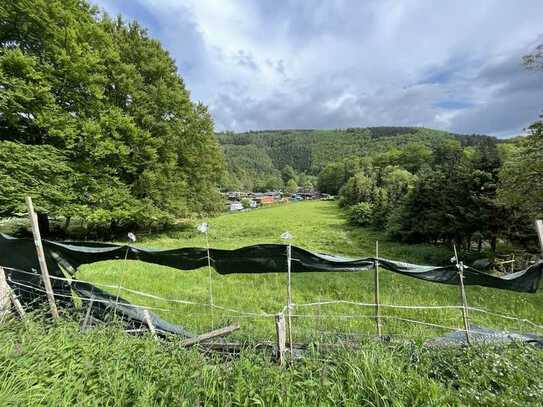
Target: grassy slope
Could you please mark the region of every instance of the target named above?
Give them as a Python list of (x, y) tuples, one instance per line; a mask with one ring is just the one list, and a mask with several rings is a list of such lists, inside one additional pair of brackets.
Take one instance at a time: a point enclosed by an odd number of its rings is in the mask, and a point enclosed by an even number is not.
[[(269, 357), (248, 349), (235, 359), (224, 359), (177, 347), (174, 343), (158, 344), (149, 337), (130, 337), (112, 327), (79, 333), (78, 324), (66, 321), (51, 325), (30, 321), (23, 323), (14, 321), (0, 327), (0, 405), (119, 405), (123, 406), (170, 405), (297, 405), (359, 406), (364, 405), (464, 405), (519, 406), (543, 404), (543, 352), (532, 347), (515, 344), (499, 348), (480, 346), (444, 350), (424, 348), (415, 343), (392, 344), (367, 342), (356, 352), (340, 352), (328, 355), (311, 354), (287, 368), (280, 368), (269, 362)], [(212, 220), (212, 245), (219, 247), (233, 247), (264, 241), (275, 242), (279, 233), (288, 228), (296, 237), (295, 243), (311, 249), (354, 255), (372, 254), (374, 239), (380, 238), (382, 255), (414, 261), (437, 260), (449, 256), (448, 252), (425, 246), (404, 246), (383, 241), (381, 236), (372, 232), (348, 229), (332, 203), (311, 202), (241, 214), (223, 216)], [(124, 273), (124, 285), (164, 295), (192, 298), (205, 301), (207, 297), (207, 270), (183, 272), (131, 262), (127, 266), (116, 262), (87, 266), (81, 276), (98, 281), (117, 282), (119, 273)], [(258, 307), (267, 311), (276, 311), (284, 302), (284, 276), (221, 276), (213, 275), (215, 301), (246, 309)], [(320, 296), (324, 298), (349, 298), (371, 302), (371, 274), (338, 274), (324, 276), (307, 274), (294, 276), (294, 296), (296, 301), (305, 301)], [(454, 288), (419, 282), (382, 272), (382, 295), (385, 302), (406, 303), (456, 303), (458, 296)], [(471, 302), (522, 314), (537, 319), (536, 309), (540, 308), (540, 296), (522, 295), (470, 287), (467, 294)], [(203, 244), (202, 238), (191, 230), (145, 239), (141, 245), (161, 248)], [(247, 337), (253, 328), (258, 336), (265, 335), (270, 320), (258, 326), (244, 319), (242, 334)], [(373, 324), (346, 326), (336, 319), (329, 328), (339, 330), (373, 331)], [(163, 313), (170, 319), (185, 323), (191, 319), (180, 307), (177, 313)], [(296, 333), (303, 332), (304, 321), (298, 318), (295, 322)], [(340, 312), (362, 313), (367, 311), (350, 308)], [(460, 324), (456, 312), (449, 322)], [(321, 308), (321, 314), (337, 311)], [(211, 322), (204, 318), (199, 322), (203, 326)], [(306, 329), (315, 331), (313, 320)], [(387, 332), (397, 327), (385, 324)]]
[[(278, 243), (281, 232), (288, 230), (295, 236), (294, 244), (311, 250), (355, 256), (373, 255), (376, 240), (380, 240), (380, 256), (420, 263), (442, 263), (451, 257), (451, 250), (424, 245), (405, 245), (388, 241), (378, 232), (348, 226), (334, 202), (315, 201), (296, 203), (244, 213), (224, 215), (210, 220), (210, 246), (221, 248), (233, 248), (256, 243)], [(135, 262), (118, 261), (85, 266), (79, 278), (115, 285), (121, 280), (123, 286), (164, 297), (207, 303), (209, 298), (208, 270), (204, 269), (186, 272)], [(214, 303), (225, 307), (252, 312), (277, 313), (284, 307), (286, 295), (286, 274), (220, 276), (213, 272), (212, 279)], [(273, 318), (238, 316), (234, 312), (214, 310), (212, 322), (208, 307), (167, 303), (126, 293), (121, 294), (135, 303), (169, 310), (156, 312), (171, 321), (183, 324), (196, 332), (205, 331), (211, 327), (239, 320), (243, 326), (237, 337), (265, 339), (274, 336)], [(305, 303), (320, 300), (347, 300), (368, 303), (373, 302), (373, 273), (313, 273), (293, 275), (293, 299), (295, 303)], [(317, 308), (297, 308), (296, 314), (305, 316), (294, 319), (294, 334), (296, 339), (305, 340), (330, 332), (361, 335), (374, 332), (374, 323), (370, 317), (372, 309), (346, 305), (330, 305)], [(458, 287), (428, 283), (383, 271), (381, 275), (381, 300), (384, 304), (425, 305), (459, 304)], [(541, 294), (523, 294), (478, 287), (468, 287), (469, 305), (531, 319), (543, 325), (543, 298)], [(453, 327), (461, 327), (461, 316), (459, 310), (424, 311), (384, 309), (384, 332), (424, 338), (444, 331), (436, 329), (388, 319), (387, 316), (400, 316)], [(204, 237), (191, 227), (158, 236), (143, 238), (140, 244), (145, 247), (168, 248), (205, 245)], [(472, 323), (488, 326), (527, 330), (534, 330), (510, 321), (472, 313)], [(353, 316), (339, 318), (339, 314)]]

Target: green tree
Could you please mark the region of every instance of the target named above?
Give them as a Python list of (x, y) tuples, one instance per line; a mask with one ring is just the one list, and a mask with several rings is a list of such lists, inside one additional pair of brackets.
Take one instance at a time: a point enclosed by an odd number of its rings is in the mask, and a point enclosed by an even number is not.
[[(514, 149), (510, 155), (506, 160), (499, 174), (499, 184), (497, 193), (500, 201), (511, 208), (519, 216), (529, 220), (529, 224), (533, 218), (543, 218), (543, 122), (539, 121), (530, 126), (528, 136), (522, 139), (517, 142)], [(533, 228), (530, 224), (529, 228)]]
[[(49, 214), (75, 213), (91, 226), (106, 222), (115, 226), (125, 224), (163, 224), (194, 212), (214, 212), (221, 206), (217, 186), (223, 171), (222, 152), (213, 136), (213, 123), (205, 107), (192, 102), (172, 59), (156, 40), (149, 38), (145, 30), (136, 23), (127, 24), (119, 18), (112, 20), (84, 1), (38, 0), (16, 0), (0, 6), (0, 140), (17, 142), (27, 146), (50, 146), (56, 148), (77, 181), (75, 200), (56, 201), (58, 206), (42, 203), (40, 193), (29, 183), (24, 190), (36, 197), (36, 205), (47, 209)], [(7, 198), (19, 199), (14, 195)]]
[(290, 194), (293, 194), (297, 192), (298, 190), (298, 185), (294, 179), (290, 179), (287, 183), (286, 187), (286, 191)]
[(296, 179), (296, 177), (297, 175), (295, 170), (289, 165), (285, 165), (281, 171), (281, 177), (283, 181), (285, 184), (291, 179)]
[(342, 188), (339, 193), (340, 195), (340, 205), (344, 207), (350, 206), (362, 202), (372, 202), (373, 194), (375, 187), (375, 180), (361, 172), (359, 172), (352, 176)]
[(421, 168), (431, 162), (432, 156), (432, 150), (427, 146), (422, 143), (418, 142), (414, 142), (406, 145), (401, 151), (398, 161), (399, 166), (403, 168), (413, 174), (417, 173)]

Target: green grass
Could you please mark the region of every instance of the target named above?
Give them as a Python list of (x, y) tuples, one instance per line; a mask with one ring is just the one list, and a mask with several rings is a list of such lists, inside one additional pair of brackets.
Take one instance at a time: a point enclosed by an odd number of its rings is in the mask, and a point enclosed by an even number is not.
[(114, 327), (102, 328), (82, 334), (77, 324), (66, 320), (49, 326), (29, 319), (26, 323), (12, 322), (0, 329), (0, 406), (147, 406), (151, 405), (178, 406), (269, 406), (273, 405), (296, 406), (320, 405), (327, 406), (446, 406), (469, 405), (508, 406), (537, 406), (543, 404), (543, 352), (530, 346), (514, 344), (504, 347), (478, 346), (470, 348), (428, 349), (413, 344), (395, 345), (366, 342), (358, 351), (339, 350), (330, 354), (311, 353), (284, 369), (272, 363), (269, 356), (246, 348), (237, 358), (226, 358), (215, 355), (206, 355), (195, 349), (182, 349), (173, 342), (158, 344), (149, 336), (135, 337), (124, 334)]
[[(293, 244), (311, 250), (360, 257), (374, 255), (375, 240), (379, 240), (380, 256), (418, 263), (443, 264), (453, 255), (449, 248), (426, 245), (408, 245), (386, 240), (383, 234), (377, 231), (350, 227), (335, 202), (313, 201), (279, 206), (242, 213), (223, 215), (210, 220), (210, 246), (220, 248), (234, 248), (257, 243), (280, 243), (280, 233), (288, 229), (294, 236)], [(208, 270), (183, 271), (132, 261), (114, 261), (84, 266), (77, 277), (100, 283), (116, 285), (120, 282), (126, 287), (163, 297), (209, 303)], [(212, 286), (214, 303), (228, 308), (253, 313), (278, 313), (286, 303), (286, 274), (248, 275), (232, 275), (222, 276), (212, 271)], [(181, 324), (198, 333), (236, 321), (240, 322), (242, 329), (233, 336), (247, 340), (270, 339), (274, 336), (273, 317), (240, 315), (235, 312), (216, 310), (211, 313), (208, 307), (168, 303), (122, 292), (122, 296), (136, 304), (163, 309), (155, 311), (167, 320)], [(294, 339), (300, 341), (331, 339), (348, 336), (364, 336), (375, 332), (372, 308), (347, 305), (327, 305), (318, 307), (296, 308), (293, 323)], [(345, 300), (367, 303), (374, 302), (373, 277), (371, 272), (354, 273), (316, 273), (294, 274), (292, 278), (293, 301), (298, 304), (326, 300)], [(459, 305), (459, 288), (421, 281), (384, 271), (380, 273), (381, 288), (380, 295), (382, 304), (423, 305)], [(543, 298), (541, 294), (527, 294), (480, 287), (467, 287), (468, 305), (532, 320), (543, 325)], [(429, 323), (462, 328), (461, 310), (401, 310), (382, 307), (384, 333), (424, 339), (445, 332), (441, 329), (390, 319), (396, 317), (421, 320)], [(158, 235), (140, 236), (139, 246), (155, 248), (171, 248), (189, 246), (205, 246), (204, 236), (196, 231), (193, 225), (184, 225), (172, 231)], [(535, 328), (512, 321), (472, 312), (470, 316), (473, 324), (492, 327), (535, 332)]]
[[(158, 343), (149, 335), (131, 337), (114, 325), (99, 327), (84, 334), (67, 314), (60, 322), (51, 323), (31, 317), (23, 322), (11, 320), (0, 326), (0, 406), (40, 405), (127, 406), (169, 405), (190, 406), (305, 406), (309, 405), (338, 406), (448, 406), (467, 405), (516, 406), (543, 405), (543, 351), (532, 346), (515, 343), (505, 346), (478, 345), (445, 349), (423, 347), (420, 341), (441, 331), (385, 320), (384, 333), (399, 333), (412, 337), (400, 342), (382, 343), (363, 337), (375, 331), (373, 320), (366, 318), (340, 319), (333, 314), (359, 315), (372, 313), (371, 309), (348, 306), (324, 306), (319, 309), (303, 309), (319, 318), (294, 318), (294, 333), (297, 340), (307, 340), (333, 332), (326, 340), (349, 333), (362, 335), (358, 350), (340, 348), (332, 353), (317, 353), (313, 348), (301, 359), (282, 368), (271, 362), (271, 355), (253, 348), (251, 340), (273, 337), (273, 318), (239, 318), (228, 312), (214, 312), (212, 325), (217, 326), (239, 319), (242, 327), (236, 337), (246, 340), (247, 346), (238, 357), (227, 357), (179, 347), (176, 339)], [(254, 243), (279, 242), (279, 234), (287, 229), (295, 236), (294, 244), (313, 250), (356, 256), (371, 255), (377, 238), (382, 256), (416, 262), (440, 263), (451, 256), (450, 250), (424, 245), (403, 245), (387, 241), (378, 232), (348, 227), (334, 202), (306, 202), (211, 219), (211, 246), (232, 248)], [(206, 302), (208, 298), (208, 273), (206, 269), (185, 272), (137, 262), (116, 261), (85, 266), (78, 277), (114, 285), (121, 281), (124, 286), (162, 296)], [(215, 303), (242, 310), (276, 312), (284, 306), (286, 299), (286, 275), (236, 275), (222, 276), (212, 273)], [(373, 302), (372, 273), (293, 274), (293, 299), (298, 303), (320, 299), (345, 299)], [(458, 288), (414, 280), (383, 271), (381, 275), (381, 297), (384, 304), (459, 304)], [(541, 296), (473, 287), (468, 287), (469, 304), (529, 318), (541, 323)], [(131, 301), (149, 306), (173, 308), (157, 312), (169, 320), (183, 324), (197, 332), (208, 330), (212, 323), (209, 308), (167, 304), (127, 294)], [(204, 245), (203, 238), (192, 225), (157, 236), (140, 237), (139, 244), (146, 247), (166, 248)], [(436, 311), (402, 312), (384, 308), (384, 315), (398, 315), (461, 327), (460, 311)], [(474, 321), (484, 325), (526, 329), (510, 322), (472, 314)]]

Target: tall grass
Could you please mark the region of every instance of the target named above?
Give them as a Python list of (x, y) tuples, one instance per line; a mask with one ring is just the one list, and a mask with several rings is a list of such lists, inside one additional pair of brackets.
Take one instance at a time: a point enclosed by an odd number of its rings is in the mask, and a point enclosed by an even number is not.
[(412, 343), (399, 345), (365, 342), (358, 351), (342, 349), (327, 354), (310, 352), (302, 359), (282, 369), (271, 362), (270, 355), (247, 348), (236, 358), (221, 357), (215, 354), (206, 355), (196, 349), (181, 349), (175, 342), (157, 343), (151, 336), (135, 337), (126, 335), (114, 327), (100, 328), (82, 335), (77, 324), (67, 321), (49, 325), (30, 320), (25, 323), (11, 322), (0, 330), (0, 406), (39, 405), (71, 406), (75, 405), (126, 406), (170, 405), (263, 406), (275, 405), (296, 406), (319, 405), (371, 406), (458, 405), (541, 405), (543, 398), (542, 374), (543, 368), (543, 352), (527, 345), (514, 344), (504, 347), (477, 346), (472, 348), (428, 349)]
[[(375, 240), (379, 240), (380, 256), (419, 263), (442, 264), (452, 256), (452, 248), (420, 244), (410, 245), (389, 241), (378, 231), (349, 226), (334, 202), (313, 201), (296, 203), (249, 212), (224, 215), (210, 220), (210, 245), (219, 248), (234, 248), (257, 243), (280, 243), (279, 234), (288, 229), (294, 236), (293, 244), (312, 250), (335, 254), (360, 257), (374, 255)], [(122, 277), (123, 286), (167, 298), (183, 299), (201, 303), (209, 302), (207, 270), (183, 271), (132, 261), (114, 261), (85, 266), (79, 274), (80, 278), (112, 285), (118, 284)], [(286, 274), (232, 275), (222, 276), (212, 272), (214, 302), (225, 307), (255, 313), (278, 313), (286, 303)], [(294, 325), (294, 339), (300, 341), (365, 336), (374, 333), (373, 308), (340, 304), (295, 309)], [(295, 274), (292, 279), (293, 301), (298, 304), (323, 300), (344, 300), (366, 303), (373, 303), (373, 278), (371, 272), (354, 273), (317, 273)], [(460, 305), (458, 287), (421, 281), (382, 270), (380, 274), (382, 304), (425, 305)], [(532, 320), (543, 326), (543, 297), (540, 293), (534, 294), (517, 293), (482, 287), (467, 287), (468, 305)], [(462, 318), (460, 310), (402, 310), (382, 307), (384, 334), (394, 334), (423, 339), (446, 332), (446, 330), (392, 319), (398, 317), (462, 329)], [(169, 310), (156, 312), (167, 320), (182, 324), (197, 333), (210, 329), (212, 324), (210, 310), (206, 307), (169, 303), (122, 292), (121, 294), (134, 303)], [(214, 310), (214, 326), (240, 321), (242, 328), (234, 337), (246, 339), (272, 339), (274, 335), (273, 317), (241, 316), (235, 312)], [(141, 237), (139, 244), (144, 247), (169, 248), (188, 246), (205, 246), (205, 238), (190, 225), (163, 234)], [(471, 312), (472, 324), (523, 331), (539, 331), (531, 326), (485, 314)]]
[[(336, 341), (340, 345), (353, 338), (359, 340), (359, 348), (340, 347), (329, 353), (309, 351), (300, 359), (282, 369), (273, 363), (270, 354), (251, 348), (253, 341), (275, 337), (272, 317), (247, 317), (228, 311), (214, 310), (214, 326), (240, 321), (242, 329), (232, 337), (245, 341), (247, 347), (236, 357), (204, 353), (197, 349), (182, 349), (174, 340), (158, 343), (151, 336), (131, 337), (114, 325), (100, 327), (85, 333), (80, 332), (79, 324), (68, 319), (53, 323), (29, 318), (25, 322), (9, 321), (0, 327), (0, 406), (39, 405), (71, 406), (75, 405), (126, 406), (168, 405), (265, 406), (271, 405), (302, 406), (312, 405), (335, 406), (476, 405), (509, 406), (543, 405), (543, 351), (532, 346), (514, 343), (501, 347), (478, 345), (468, 348), (435, 349), (422, 346), (421, 340), (444, 331), (384, 318), (384, 332), (406, 335), (402, 342), (381, 343), (369, 338), (376, 331), (371, 309), (342, 304), (295, 309), (294, 338), (299, 341)], [(222, 216), (211, 220), (211, 246), (231, 248), (257, 243), (278, 242), (280, 233), (288, 229), (295, 237), (294, 244), (312, 250), (355, 256), (372, 256), (375, 240), (379, 239), (381, 256), (421, 263), (441, 263), (451, 257), (450, 249), (423, 245), (403, 245), (388, 241), (377, 231), (350, 228), (333, 202), (306, 202), (245, 213)], [(115, 285), (122, 279), (124, 286), (164, 297), (187, 299), (202, 303), (208, 302), (207, 270), (183, 271), (131, 261), (115, 261), (85, 266), (78, 274), (79, 278)], [(286, 278), (284, 274), (222, 276), (212, 273), (215, 303), (240, 310), (275, 313), (286, 304)], [(313, 273), (293, 275), (293, 298), (295, 303), (340, 299), (372, 303), (373, 285), (371, 272), (355, 273)], [(383, 304), (428, 305), (459, 304), (458, 288), (429, 283), (382, 271), (381, 275), (381, 299)], [(542, 295), (522, 294), (478, 287), (467, 287), (469, 305), (531, 319), (543, 325)], [(212, 327), (209, 307), (168, 303), (124, 292), (123, 296), (137, 304), (170, 309), (157, 312), (167, 319), (184, 325), (198, 333)], [(140, 237), (140, 245), (147, 247), (165, 248), (205, 245), (204, 238), (190, 226), (159, 235)], [(382, 307), (383, 317), (398, 316), (458, 327), (462, 324), (460, 310), (399, 310)], [(471, 313), (472, 322), (488, 326), (531, 330), (527, 326), (488, 315)]]

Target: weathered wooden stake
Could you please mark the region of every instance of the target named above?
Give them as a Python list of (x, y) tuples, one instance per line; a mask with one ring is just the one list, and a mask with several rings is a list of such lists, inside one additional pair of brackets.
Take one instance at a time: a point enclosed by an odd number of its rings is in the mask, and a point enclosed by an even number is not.
[(212, 272), (211, 261), (209, 241), (208, 234), (208, 227), (206, 227), (205, 230), (206, 249), (207, 253), (208, 272), (209, 288), (209, 300), (210, 306), (211, 322), (211, 326), (214, 330), (214, 308), (213, 293)]
[(21, 319), (25, 318), (26, 313), (19, 300), (11, 288), (12, 287), (8, 287), (9, 292), (12, 303), (17, 313)]
[(144, 320), (153, 336), (157, 339), (157, 336), (155, 328), (152, 322), (152, 320), (148, 310), (144, 308), (143, 312), (144, 316)]
[[(0, 279), (1, 281), (3, 278), (5, 283), (4, 287), (5, 291), (15, 310), (21, 319), (24, 319), (26, 313), (20, 302), (10, 286), (7, 283), (5, 276), (5, 270), (0, 266)], [(1, 289), (2, 284), (0, 280), (0, 283), (0, 299), (2, 296), (2, 287)]]
[(289, 243), (287, 247), (287, 258), (288, 288), (287, 290), (288, 300), (287, 308), (288, 312), (288, 324), (289, 344), (290, 352), (292, 358), (293, 352), (292, 329), (292, 316), (291, 318), (292, 310), (292, 303), (291, 280), (291, 244)]
[(234, 324), (229, 326), (214, 330), (204, 334), (183, 340), (180, 344), (180, 346), (185, 347), (193, 345), (210, 339), (215, 337), (224, 336), (229, 334), (235, 331), (240, 329), (240, 324)]
[(26, 204), (28, 208), (29, 216), (32, 227), (32, 231), (36, 248), (41, 274), (48, 300), (52, 316), (55, 319), (59, 318), (58, 310), (55, 302), (54, 295), (47, 266), (46, 260), (43, 248), (37, 217), (35, 214), (31, 196), (26, 196)]
[[(7, 282), (5, 275), (5, 270), (0, 266), (0, 303), (2, 305), (2, 299), (6, 300), (6, 297), (8, 302), (6, 305), (9, 307), (9, 300), (11, 303), (15, 309), (15, 310), (21, 319), (25, 319), (24, 318), (26, 314), (25, 311), (17, 297)], [(0, 319), (1, 319), (2, 314), (1, 312), (2, 306), (0, 305)]]
[(543, 256), (543, 220), (536, 220), (535, 222), (536, 232), (538, 236), (541, 252), (542, 258)]
[(91, 298), (88, 305), (83, 323), (81, 329), (84, 333), (86, 331), (91, 317), (91, 311), (93, 306), (94, 300), (94, 298)]
[(11, 305), (10, 296), (10, 288), (6, 280), (4, 269), (0, 266), (0, 323), (2, 323), (4, 319), (10, 312)]
[(455, 258), (459, 276), (459, 282), (460, 290), (462, 305), (462, 313), (464, 328), (465, 335), (467, 344), (471, 345), (470, 331), (467, 300), (465, 290), (463, 278), (464, 280), (463, 272), (464, 268), (463, 262), (459, 261), (457, 252), (456, 245), (454, 245)]
[(280, 313), (275, 316), (275, 320), (277, 337), (277, 360), (280, 365), (283, 365), (285, 360), (286, 339), (285, 326), (285, 321), (283, 313)]
[(374, 274), (374, 290), (375, 310), (375, 314), (377, 334), (380, 339), (382, 335), (382, 330), (380, 314), (380, 296), (379, 273), (379, 245), (377, 240), (376, 242), (376, 256)]

